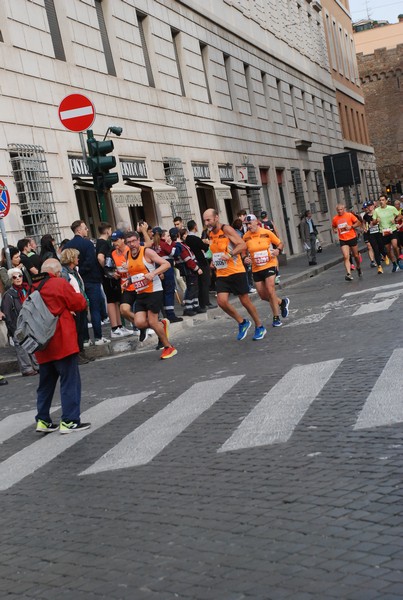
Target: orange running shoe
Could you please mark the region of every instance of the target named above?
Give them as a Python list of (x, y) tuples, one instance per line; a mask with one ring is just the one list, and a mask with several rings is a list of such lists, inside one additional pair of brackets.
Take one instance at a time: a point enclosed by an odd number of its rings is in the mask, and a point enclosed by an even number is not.
[(177, 350), (172, 346), (171, 346), (163, 349), (163, 350), (160, 357), (162, 359), (167, 359), (172, 357), (176, 355), (177, 354)]

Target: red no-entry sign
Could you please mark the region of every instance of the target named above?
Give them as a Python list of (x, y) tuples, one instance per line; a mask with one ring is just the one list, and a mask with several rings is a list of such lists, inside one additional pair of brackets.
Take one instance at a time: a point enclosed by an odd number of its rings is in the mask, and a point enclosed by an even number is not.
[(59, 107), (59, 117), (61, 122), (68, 130), (76, 132), (81, 132), (90, 128), (95, 118), (95, 108), (91, 101), (86, 96), (79, 94), (71, 94), (63, 99)]
[(5, 184), (1, 179), (0, 182), (0, 218), (6, 217), (10, 209), (10, 198), (9, 193)]

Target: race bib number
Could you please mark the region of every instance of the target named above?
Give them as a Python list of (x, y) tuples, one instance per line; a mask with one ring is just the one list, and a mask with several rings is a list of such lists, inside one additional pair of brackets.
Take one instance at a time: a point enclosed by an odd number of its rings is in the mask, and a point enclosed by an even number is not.
[(344, 223), (339, 223), (338, 226), (339, 233), (342, 234), (348, 232), (348, 225), (345, 221)]
[(379, 226), (377, 225), (375, 226), (369, 227), (369, 233), (372, 234), (379, 233)]
[(213, 263), (215, 267), (217, 270), (224, 269), (228, 266), (228, 262), (225, 253), (221, 252), (217, 252), (219, 253), (213, 253)]
[(382, 232), (384, 236), (387, 236), (392, 234), (392, 230), (390, 229), (383, 229), (383, 232)]
[(131, 277), (131, 282), (133, 283), (135, 291), (139, 292), (143, 290), (147, 287), (149, 283), (147, 279), (145, 278), (144, 274), (136, 274)]
[(254, 252), (253, 258), (256, 265), (257, 266), (262, 266), (268, 263), (269, 261), (269, 254), (267, 250), (263, 250), (263, 251)]

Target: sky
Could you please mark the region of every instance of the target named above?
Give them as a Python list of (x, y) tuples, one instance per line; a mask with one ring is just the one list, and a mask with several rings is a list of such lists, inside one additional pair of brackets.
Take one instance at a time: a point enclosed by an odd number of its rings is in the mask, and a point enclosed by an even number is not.
[(353, 22), (363, 19), (367, 19), (369, 14), (369, 18), (376, 20), (387, 20), (391, 23), (397, 23), (398, 19), (397, 18), (398, 14), (403, 14), (403, 0), (349, 0), (351, 17)]

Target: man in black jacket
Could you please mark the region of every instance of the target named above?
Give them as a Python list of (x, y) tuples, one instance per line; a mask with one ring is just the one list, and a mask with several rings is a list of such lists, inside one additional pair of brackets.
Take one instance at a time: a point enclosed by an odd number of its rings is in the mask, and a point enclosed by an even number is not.
[(199, 294), (199, 305), (201, 309), (213, 308), (217, 307), (210, 302), (209, 294), (210, 284), (210, 266), (208, 260), (206, 259), (205, 254), (209, 247), (208, 240), (204, 241), (197, 235), (198, 228), (196, 222), (193, 220), (189, 220), (187, 224), (188, 234), (186, 239), (186, 243), (194, 254), (198, 264), (203, 273), (198, 276)]
[(76, 248), (79, 252), (79, 271), (85, 286), (85, 291), (89, 300), (91, 319), (94, 335), (94, 345), (102, 345), (110, 342), (110, 340), (103, 337), (102, 333), (101, 316), (105, 303), (101, 288), (102, 276), (99, 264), (97, 259), (95, 246), (88, 237), (88, 228), (84, 221), (78, 220), (72, 223), (71, 228), (74, 234), (74, 238), (65, 244), (64, 248)]

